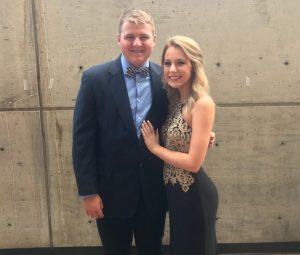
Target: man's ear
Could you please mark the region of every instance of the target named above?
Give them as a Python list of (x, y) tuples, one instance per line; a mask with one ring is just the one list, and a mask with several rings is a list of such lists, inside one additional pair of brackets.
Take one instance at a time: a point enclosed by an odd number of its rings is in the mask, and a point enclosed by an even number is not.
[(120, 43), (120, 34), (117, 34), (117, 41), (119, 45)]
[(156, 43), (156, 34), (153, 35), (154, 47)]

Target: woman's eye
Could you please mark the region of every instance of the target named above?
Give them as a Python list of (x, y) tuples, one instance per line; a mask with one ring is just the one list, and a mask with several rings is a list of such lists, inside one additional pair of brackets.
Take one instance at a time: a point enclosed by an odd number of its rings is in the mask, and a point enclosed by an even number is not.
[(169, 62), (164, 62), (165, 67), (166, 66), (170, 66), (172, 64)]
[(183, 61), (179, 61), (178, 60), (177, 65), (181, 66), (185, 64), (185, 62)]

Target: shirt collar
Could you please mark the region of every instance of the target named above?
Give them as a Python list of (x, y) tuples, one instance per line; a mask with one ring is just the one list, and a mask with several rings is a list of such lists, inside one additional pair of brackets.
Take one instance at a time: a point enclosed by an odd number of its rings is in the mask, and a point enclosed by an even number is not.
[[(126, 75), (127, 69), (127, 68), (131, 66), (132, 67), (133, 67), (127, 60), (123, 54), (121, 56), (121, 63), (124, 75), (125, 73)], [(149, 60), (148, 60), (140, 67), (149, 67)]]

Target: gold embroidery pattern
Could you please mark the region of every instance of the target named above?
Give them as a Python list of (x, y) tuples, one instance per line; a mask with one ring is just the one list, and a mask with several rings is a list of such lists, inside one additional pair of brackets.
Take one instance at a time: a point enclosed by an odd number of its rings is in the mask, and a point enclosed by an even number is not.
[[(174, 106), (173, 110), (169, 115), (166, 122), (162, 128), (162, 137), (164, 141), (166, 148), (175, 151), (184, 152), (188, 152), (190, 143), (191, 135), (191, 129), (184, 120), (182, 114), (182, 108), (184, 103), (177, 102)], [(174, 185), (178, 182), (184, 192), (188, 192), (190, 185), (194, 184), (194, 178), (191, 173), (183, 169), (175, 167), (166, 163), (165, 162), (164, 169), (164, 180), (165, 184), (172, 183), (170, 184)]]

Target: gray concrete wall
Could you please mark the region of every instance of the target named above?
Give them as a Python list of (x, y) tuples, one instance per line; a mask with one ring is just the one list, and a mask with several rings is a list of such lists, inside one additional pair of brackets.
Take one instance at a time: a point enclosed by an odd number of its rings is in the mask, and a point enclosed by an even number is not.
[[(169, 36), (180, 34), (191, 36), (199, 42), (205, 54), (205, 67), (211, 86), (211, 92), (217, 104), (217, 115), (214, 129), (217, 136), (217, 146), (211, 149), (205, 164), (206, 170), (218, 187), (220, 198), (217, 226), (219, 243), (300, 241), (300, 158), (298, 154), (300, 147), (300, 60), (300, 2), (296, 0), (197, 0), (175, 1), (63, 0), (0, 0), (0, 155), (0, 248), (99, 245), (95, 224), (85, 216), (76, 190), (71, 161), (71, 125), (73, 108), (79, 86), (82, 70), (92, 65), (117, 57), (119, 51), (116, 41), (118, 18), (121, 12), (132, 7), (143, 8), (154, 16), (157, 26), (157, 45), (152, 59), (158, 63), (165, 39)], [(168, 225), (164, 242), (169, 243)]]

